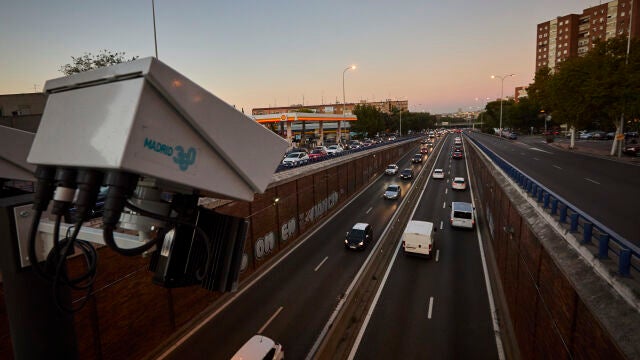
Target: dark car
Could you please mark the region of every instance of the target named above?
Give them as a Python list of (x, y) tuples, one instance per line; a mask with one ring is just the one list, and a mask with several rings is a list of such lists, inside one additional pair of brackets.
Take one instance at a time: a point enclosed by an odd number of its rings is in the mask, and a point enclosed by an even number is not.
[(357, 223), (352, 227), (351, 231), (347, 232), (344, 242), (345, 248), (350, 249), (362, 249), (368, 245), (373, 239), (372, 226), (366, 223)]
[(413, 163), (422, 163), (423, 159), (423, 155), (418, 153), (414, 155), (411, 161)]
[(463, 155), (462, 151), (454, 151), (452, 154), (452, 158), (455, 159), (463, 159), (464, 156)]
[(400, 178), (404, 180), (407, 179), (412, 179), (413, 177), (413, 170), (410, 168), (404, 168), (400, 173)]
[(628, 155), (635, 156), (640, 156), (640, 144), (636, 143), (637, 144), (631, 144), (627, 145), (623, 148), (622, 152)]

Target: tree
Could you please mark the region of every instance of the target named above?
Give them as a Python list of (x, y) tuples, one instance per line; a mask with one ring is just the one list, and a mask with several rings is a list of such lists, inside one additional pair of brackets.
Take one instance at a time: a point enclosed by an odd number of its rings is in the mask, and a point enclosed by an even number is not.
[(95, 69), (120, 63), (131, 61), (138, 59), (138, 56), (131, 57), (130, 59), (125, 58), (125, 52), (112, 52), (108, 50), (101, 50), (99, 54), (94, 55), (88, 52), (79, 57), (72, 57), (72, 63), (61, 66), (59, 71), (68, 76), (69, 75)]

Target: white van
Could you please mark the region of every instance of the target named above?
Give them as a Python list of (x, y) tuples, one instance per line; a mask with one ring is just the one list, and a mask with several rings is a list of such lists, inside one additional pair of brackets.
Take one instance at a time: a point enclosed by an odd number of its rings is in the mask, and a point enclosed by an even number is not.
[(475, 224), (474, 209), (472, 203), (460, 202), (452, 202), (451, 208), (450, 223), (452, 227), (459, 227), (464, 228), (473, 229)]
[(284, 351), (282, 346), (266, 336), (259, 335), (255, 335), (245, 343), (233, 356), (231, 360), (280, 360), (284, 359)]
[(402, 245), (405, 253), (428, 257), (431, 257), (434, 249), (434, 233), (436, 230), (431, 222), (411, 220), (408, 223), (402, 237)]

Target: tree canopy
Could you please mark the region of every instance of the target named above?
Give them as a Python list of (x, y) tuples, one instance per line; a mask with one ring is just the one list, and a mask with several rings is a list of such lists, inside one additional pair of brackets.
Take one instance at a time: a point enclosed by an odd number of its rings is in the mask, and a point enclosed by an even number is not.
[[(627, 42), (626, 37), (617, 37), (596, 43), (592, 50), (581, 56), (570, 58), (560, 64), (553, 70), (544, 67), (536, 72), (534, 82), (528, 87), (528, 99), (520, 99), (516, 104), (509, 100), (503, 103), (503, 123), (512, 124), (516, 128), (540, 127), (544, 126), (543, 114), (552, 115), (552, 125), (556, 126), (565, 123), (570, 127), (608, 130), (618, 126), (621, 114), (625, 113), (627, 119), (637, 118), (640, 114), (640, 41), (632, 39), (628, 60), (626, 64)], [(490, 122), (496, 120), (496, 102), (487, 103), (484, 119)], [(637, 131), (637, 121), (626, 124)]]
[(72, 63), (61, 66), (59, 71), (68, 76), (69, 75), (95, 69), (116, 64), (130, 61), (138, 59), (138, 55), (127, 59), (124, 52), (112, 52), (108, 50), (101, 50), (98, 54), (94, 55), (88, 52), (79, 57), (72, 57)]

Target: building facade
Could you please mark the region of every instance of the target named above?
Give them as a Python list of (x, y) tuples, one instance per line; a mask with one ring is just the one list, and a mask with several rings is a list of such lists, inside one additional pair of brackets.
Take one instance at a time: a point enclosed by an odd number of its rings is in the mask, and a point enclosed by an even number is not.
[(537, 25), (536, 54), (536, 71), (545, 67), (553, 69), (568, 58), (585, 55), (594, 46), (597, 41), (604, 41), (619, 36), (629, 36), (629, 25), (631, 25), (631, 36), (636, 37), (640, 36), (639, 16), (640, 12), (640, 4), (635, 3), (632, 10), (631, 0), (615, 0), (603, 4), (584, 9), (581, 15), (573, 14), (559, 16), (555, 19)]
[(22, 94), (14, 94), (0, 95), (0, 125), (11, 127), (30, 132), (36, 132), (45, 107), (46, 99), (44, 93), (26, 93)]
[(280, 107), (256, 108), (252, 109), (252, 115), (262, 115), (277, 114), (293, 112), (302, 108), (311, 110), (315, 113), (322, 114), (344, 114), (352, 114), (354, 109), (358, 105), (367, 105), (375, 107), (383, 113), (391, 113), (394, 108), (404, 112), (408, 111), (408, 100), (388, 100), (377, 102), (360, 101), (359, 103), (340, 103), (316, 105), (296, 105)]

